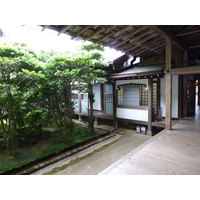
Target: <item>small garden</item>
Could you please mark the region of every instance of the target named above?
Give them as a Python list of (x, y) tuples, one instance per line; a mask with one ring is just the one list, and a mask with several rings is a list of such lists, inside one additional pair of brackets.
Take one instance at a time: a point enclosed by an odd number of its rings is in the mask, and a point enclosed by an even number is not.
[[(92, 83), (107, 81), (99, 76), (104, 73), (104, 68), (108, 66), (103, 61), (101, 51), (104, 49), (98, 45), (83, 45), (77, 53), (72, 55), (70, 52), (62, 53), (52, 51), (46, 52), (35, 52), (29, 48), (26, 44), (16, 43), (11, 44), (4, 44), (0, 46), (0, 139), (0, 173), (25, 164), (71, 146), (78, 143), (85, 141), (103, 133), (98, 131), (94, 130), (94, 119), (92, 110), (94, 101), (94, 95), (92, 91)], [(86, 127), (81, 127), (73, 123), (74, 114), (73, 112), (74, 104), (72, 101), (71, 89), (77, 89), (88, 93), (88, 98), (91, 108), (88, 112), (88, 116), (85, 121)]]
[(35, 137), (31, 137), (31, 139), (27, 138), (25, 143), (23, 140), (20, 140), (19, 147), (20, 151), (21, 152), (14, 156), (11, 156), (9, 152), (5, 149), (0, 151), (0, 158), (1, 162), (0, 167), (0, 174), (15, 168), (22, 166), (31, 162), (47, 156), (49, 155), (58, 153), (65, 149), (93, 138), (98, 137), (104, 134), (105, 134), (105, 132), (100, 130), (95, 130), (93, 135), (89, 135), (88, 132), (89, 132), (87, 127), (82, 127), (78, 125), (75, 124), (73, 128), (73, 137), (71, 141), (70, 141), (65, 138), (64, 140), (60, 140), (59, 137), (59, 133), (56, 132), (55, 128), (47, 128), (42, 130), (42, 135), (41, 132), (37, 132), (37, 134)]

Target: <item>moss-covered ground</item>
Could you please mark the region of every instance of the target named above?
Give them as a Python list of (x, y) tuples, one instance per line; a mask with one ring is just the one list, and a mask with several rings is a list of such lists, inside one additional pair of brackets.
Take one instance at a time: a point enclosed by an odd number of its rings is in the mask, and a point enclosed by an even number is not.
[(7, 150), (1, 150), (0, 153), (0, 174), (4, 173), (4, 172), (12, 169), (29, 163), (30, 162), (57, 152), (81, 142), (86, 141), (92, 138), (105, 133), (104, 131), (96, 130), (95, 131), (94, 135), (89, 135), (87, 129), (83, 127), (77, 126), (75, 126), (73, 133), (73, 137), (71, 141), (65, 139), (61, 141), (58, 134), (54, 128), (52, 128), (44, 129), (42, 134), (44, 139), (41, 140), (34, 144), (29, 145), (20, 147), (20, 153), (16, 156), (15, 157), (11, 156)]

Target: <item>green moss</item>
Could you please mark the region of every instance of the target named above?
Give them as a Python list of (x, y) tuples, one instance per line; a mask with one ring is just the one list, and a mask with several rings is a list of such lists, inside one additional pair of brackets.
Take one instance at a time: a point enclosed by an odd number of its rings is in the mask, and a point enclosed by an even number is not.
[(54, 169), (49, 172), (44, 173), (43, 175), (53, 175), (59, 172), (60, 171), (64, 170), (64, 169), (77, 163), (84, 159), (89, 157), (95, 154), (96, 153), (101, 151), (105, 149), (111, 145), (117, 142), (120, 138), (118, 138), (118, 139), (111, 142), (97, 149), (96, 149), (92, 152), (82, 157), (78, 158), (75, 159), (71, 161), (67, 164), (63, 165), (64, 166), (54, 168)]
[(53, 153), (58, 152), (64, 149), (76, 144), (87, 140), (99, 135), (101, 135), (105, 133), (104, 131), (96, 131), (94, 135), (88, 135), (87, 128), (76, 126), (75, 125), (73, 137), (72, 141), (68, 141), (67, 139), (61, 142), (58, 138), (58, 134), (56, 134), (55, 129), (51, 128), (49, 129), (45, 129), (43, 134), (44, 134), (46, 139), (41, 141), (36, 144), (23, 147), (20, 148), (20, 154), (19, 154), (15, 157), (10, 156), (10, 155), (7, 150), (4, 150), (0, 151), (0, 174), (6, 171), (10, 170), (14, 168), (19, 167), (30, 162), (49, 155)]

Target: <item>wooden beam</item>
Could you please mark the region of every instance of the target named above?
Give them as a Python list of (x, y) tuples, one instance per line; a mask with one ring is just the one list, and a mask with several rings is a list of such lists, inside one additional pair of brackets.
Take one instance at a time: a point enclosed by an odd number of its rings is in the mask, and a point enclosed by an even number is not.
[[(136, 47), (133, 47), (129, 49), (127, 49), (127, 51), (128, 53), (133, 51), (136, 53), (134, 54), (141, 54), (141, 53), (149, 50), (150, 51), (154, 51), (162, 46), (164, 46), (163, 42), (159, 41), (154, 41), (156, 42), (150, 42), (152, 43), (148, 42), (150, 43), (146, 45), (144, 44), (141, 45), (141, 48), (138, 49), (140, 50), (134, 51), (135, 48)], [(157, 46), (156, 44), (157, 42)]]
[(156, 26), (154, 25), (149, 25), (151, 26), (147, 26), (156, 32), (161, 36), (165, 38), (166, 39), (171, 39), (173, 43), (174, 43), (180, 48), (183, 50), (187, 50), (188, 48), (187, 44), (180, 38), (176, 37), (178, 38), (173, 37), (177, 34), (173, 31), (171, 30), (173, 29), (169, 29), (169, 26), (161, 25)]
[(115, 33), (116, 32), (112, 32), (106, 35), (104, 35), (97, 40), (93, 42), (96, 44), (97, 43), (103, 42), (101, 41), (109, 37)]
[(152, 89), (152, 80), (150, 77), (148, 80), (148, 128), (147, 135), (151, 135), (152, 137), (152, 104), (153, 100)]
[(192, 31), (184, 33), (178, 34), (175, 36), (182, 36), (196, 33), (200, 32), (200, 30), (195, 30), (197, 31)]
[(144, 76), (148, 77), (152, 76), (153, 77), (159, 75), (157, 74), (162, 74), (162, 70), (157, 70), (153, 71), (147, 72), (136, 73), (132, 73), (119, 75), (115, 74), (117, 75), (113, 74), (109, 75), (109, 78), (115, 78), (113, 79), (122, 78), (126, 78), (141, 77), (146, 77)]
[(166, 62), (165, 66), (167, 73), (166, 72), (165, 82), (166, 100), (166, 122), (165, 127), (167, 130), (171, 130), (172, 128), (172, 77), (169, 71), (171, 68), (171, 62), (172, 48), (172, 44), (170, 39), (166, 39), (166, 53), (165, 58)]
[(98, 26), (96, 31), (95, 31), (90, 35), (83, 40), (87, 41), (88, 40), (99, 33), (100, 32), (104, 30), (103, 28), (99, 27)]
[(110, 46), (111, 48), (115, 48), (115, 47), (120, 45), (124, 43), (130, 39), (129, 37), (135, 34), (136, 34), (146, 27), (147, 26), (139, 26), (139, 27), (129, 33), (123, 37), (122, 41), (121, 42), (117, 42), (116, 44)]
[(115, 25), (111, 25), (107, 27), (104, 33), (108, 33), (110, 31), (117, 26)]
[(166, 72), (164, 73), (170, 72), (171, 75), (183, 75), (196, 74), (200, 74), (200, 66), (196, 66), (194, 67), (190, 67), (176, 68), (168, 70), (163, 71)]
[(71, 26), (72, 25), (68, 25), (64, 26), (58, 33), (58, 36), (62, 33), (69, 29)]
[(124, 27), (120, 29), (120, 30), (115, 33), (115, 37), (117, 37), (123, 33), (123, 32), (129, 28), (131, 27), (128, 25), (124, 26), (122, 26)]
[(200, 45), (196, 45), (194, 46), (190, 46), (189, 49), (198, 48), (200, 47)]
[(91, 25), (86, 25), (85, 27), (80, 29), (81, 30), (77, 32), (72, 35), (71, 39), (73, 39), (83, 33), (91, 27)]
[(44, 25), (43, 24), (41, 32), (42, 31), (43, 31), (51, 25)]
[[(145, 36), (151, 32), (151, 30), (147, 30), (137, 36), (130, 40), (130, 38), (128, 39), (129, 41), (127, 45), (126, 43), (126, 45), (125, 52), (126, 50), (126, 49), (130, 48), (134, 42), (138, 41), (138, 40), (144, 36)], [(118, 45), (115, 45), (115, 48), (117, 48), (122, 44)]]
[(152, 33), (153, 31), (150, 29), (147, 30), (135, 37), (129, 41), (130, 44), (136, 42), (136, 41), (141, 39), (143, 37), (147, 35)]

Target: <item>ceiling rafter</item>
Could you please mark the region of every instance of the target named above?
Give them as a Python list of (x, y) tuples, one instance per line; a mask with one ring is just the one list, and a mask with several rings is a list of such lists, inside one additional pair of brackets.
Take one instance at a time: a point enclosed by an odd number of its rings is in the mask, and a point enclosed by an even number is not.
[(155, 36), (159, 36), (155, 33), (153, 33), (143, 39), (140, 40), (141, 44), (145, 44), (145, 42), (151, 39), (157, 37)]
[(166, 38), (172, 40), (173, 45), (177, 47), (183, 51), (188, 51), (188, 55), (192, 60), (192, 57), (196, 59), (200, 58), (199, 52), (200, 42), (200, 25), (136, 25), (41, 25), (43, 30), (47, 28), (58, 32), (58, 35), (62, 33), (69, 34), (72, 38), (76, 37), (91, 41), (95, 43), (100, 43), (111, 48), (115, 48), (116, 50), (121, 51), (125, 53), (129, 53), (132, 55), (137, 53), (138, 56), (144, 56), (153, 55), (156, 51), (156, 53), (165, 51)]
[(101, 27), (97, 27), (97, 30), (96, 30), (90, 35), (83, 40), (86, 40), (84, 41), (89, 40), (103, 30), (105, 29)]
[[(189, 50), (187, 42), (186, 42), (180, 37), (174, 37), (176, 36), (176, 32), (172, 30), (173, 26), (158, 25), (156, 26), (148, 26), (151, 27), (156, 31), (161, 34), (164, 35), (165, 39), (166, 37), (170, 39), (171, 39), (174, 44), (180, 48), (185, 51), (185, 50), (187, 51)], [(194, 52), (190, 49), (189, 53), (192, 57), (196, 58), (196, 56)], [(182, 28), (186, 29), (185, 27)]]
[(73, 39), (79, 35), (85, 32), (85, 31), (91, 27), (91, 25), (87, 25), (82, 29), (81, 29), (77, 32), (72, 35), (71, 39)]
[(158, 33), (158, 34), (166, 39), (167, 39), (167, 38), (172, 40), (173, 44), (174, 43), (181, 48), (181, 49), (186, 50), (188, 49), (187, 45), (182, 39), (178, 37), (177, 38), (173, 37), (177, 34), (176, 33), (167, 27), (163, 25), (149, 25), (149, 29), (150, 28)]
[(128, 25), (125, 26), (120, 30), (116, 33), (115, 32), (115, 37), (117, 37), (124, 32), (129, 28), (131, 27)]
[(121, 42), (117, 42), (117, 43), (113, 45), (111, 43), (111, 47), (114, 48), (117, 46), (119, 46), (124, 43), (130, 39), (129, 37), (135, 34), (136, 34), (145, 28), (147, 26), (139, 26), (139, 27), (135, 29), (126, 35), (124, 36), (123, 37)]
[(189, 49), (198, 48), (200, 47), (200, 45), (196, 45), (194, 46), (190, 46)]
[[(133, 46), (133, 43), (137, 42), (139, 39), (143, 37), (147, 34), (153, 30), (147, 30), (145, 31), (132, 39), (132, 40), (129, 41), (127, 45), (126, 43), (126, 48), (124, 49), (125, 51), (129, 48)], [(117, 45), (116, 48), (118, 47)]]
[(43, 31), (50, 26), (48, 25), (43, 25), (42, 28), (41, 32), (42, 31)]
[(59, 30), (57, 35), (59, 36), (62, 32), (63, 33), (71, 27), (71, 25), (68, 25), (64, 26), (60, 31)]
[(109, 37), (114, 34), (116, 33), (112, 31), (112, 32), (106, 35), (101, 36), (99, 39), (94, 42), (94, 43), (98, 43), (101, 42)]
[(200, 30), (196, 30), (196, 31), (187, 32), (178, 34), (175, 36), (182, 36), (189, 35), (200, 32)]
[(141, 48), (136, 52), (134, 53), (136, 54), (140, 54), (146, 51), (150, 51), (150, 52), (154, 51), (161, 46), (164, 46), (162, 43), (159, 45), (156, 44), (159, 44), (161, 42), (158, 41), (154, 43), (158, 46), (156, 46), (156, 49), (153, 45), (145, 46), (142, 48)]
[(159, 37), (158, 39), (150, 41), (147, 43), (143, 43), (141, 47), (137, 50), (135, 51), (135, 48), (132, 48), (127, 51), (130, 52), (134, 52), (136, 54), (141, 53), (139, 52), (143, 52), (143, 51), (148, 49), (149, 50), (155, 46), (155, 44), (159, 44), (161, 41), (161, 40)]
[(112, 29), (116, 27), (115, 25), (111, 25), (107, 27), (104, 33), (107, 33), (112, 30)]
[(136, 35), (133, 39), (129, 40), (129, 42), (130, 44), (135, 42), (135, 41), (139, 40), (143, 37), (152, 33), (152, 32), (151, 28), (150, 30), (147, 30), (137, 36)]
[(132, 47), (134, 48), (130, 48), (126, 51), (129, 51), (126, 53), (135, 52), (135, 48), (137, 52), (138, 51), (138, 47), (141, 49), (143, 49), (147, 46), (153, 44), (151, 43), (156, 44), (154, 43), (158, 41), (156, 40), (161, 40), (160, 37), (155, 37), (159, 35), (156, 34), (152, 34), (154, 35), (150, 35), (147, 37), (138, 41), (135, 46)]
[(159, 49), (152, 51), (148, 51), (141, 54), (139, 55), (143, 57), (148, 57), (153, 55), (151, 54), (157, 54), (161, 53), (165, 51), (165, 48), (162, 48), (166, 45), (163, 44), (163, 47), (160, 47)]

